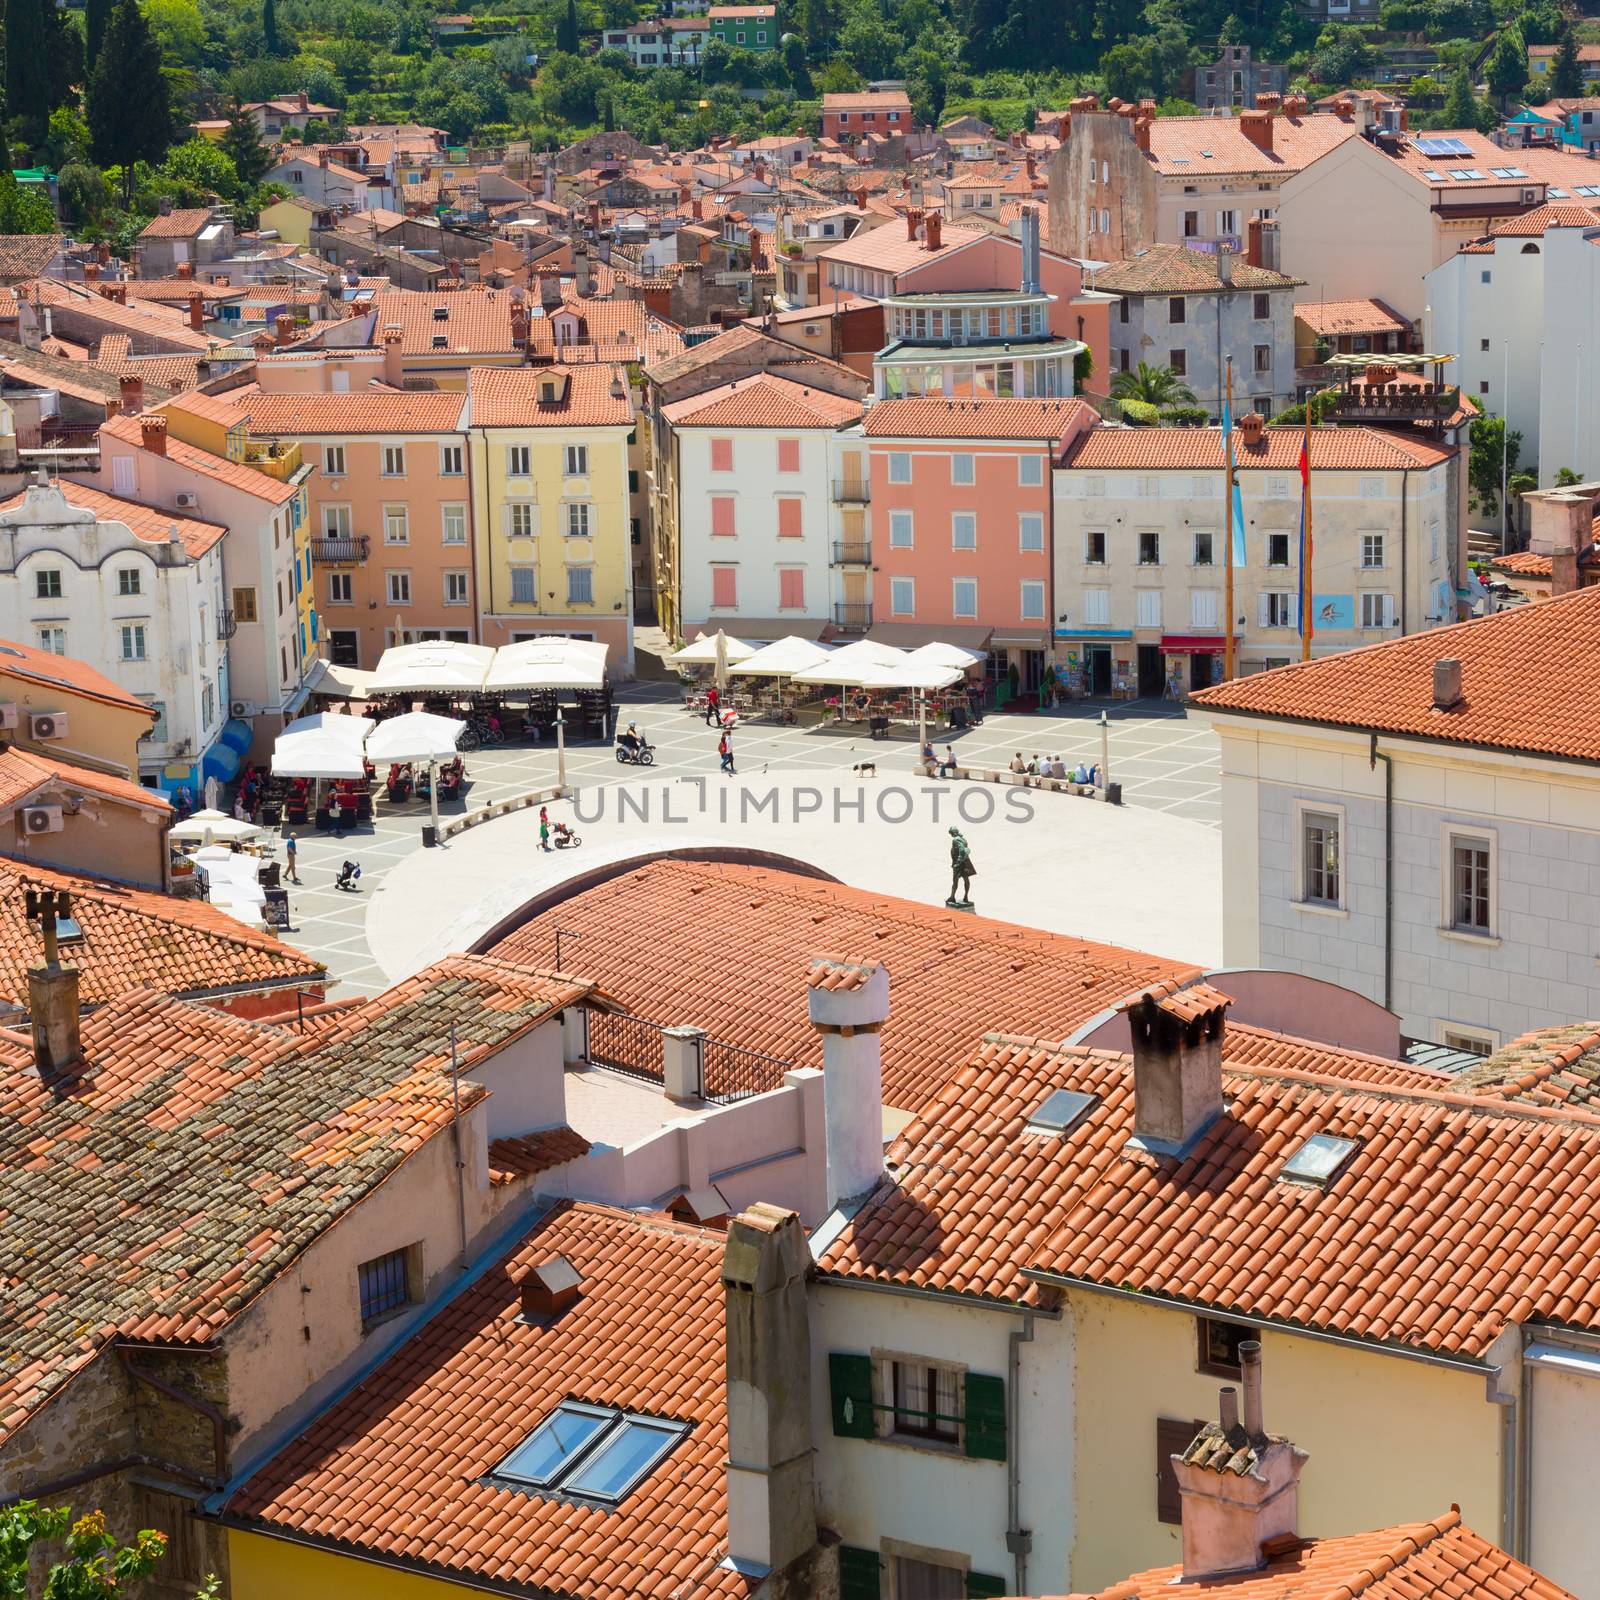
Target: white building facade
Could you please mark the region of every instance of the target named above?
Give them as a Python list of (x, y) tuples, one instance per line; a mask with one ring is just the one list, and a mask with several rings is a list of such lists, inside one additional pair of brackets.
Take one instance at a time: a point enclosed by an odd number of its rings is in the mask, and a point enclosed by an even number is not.
[(0, 634), (85, 661), (158, 713), (150, 735), (140, 743), (140, 777), (148, 786), (172, 789), (186, 782), (194, 792), (205, 757), (220, 735), (228, 716), (229, 680), (225, 633), (224, 531), (220, 526), (172, 516), (71, 483), (32, 486), (0, 513)]

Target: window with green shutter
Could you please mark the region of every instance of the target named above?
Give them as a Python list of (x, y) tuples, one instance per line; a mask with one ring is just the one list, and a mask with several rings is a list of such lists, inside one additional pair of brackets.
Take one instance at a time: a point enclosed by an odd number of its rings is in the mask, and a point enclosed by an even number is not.
[(873, 1550), (841, 1545), (839, 1549), (840, 1600), (879, 1600), (881, 1588), (881, 1564), (879, 1554)]
[(968, 1372), (965, 1382), (965, 1453), (970, 1458), (1000, 1461), (1007, 1460), (1007, 1435), (1004, 1378)]
[(833, 1431), (836, 1436), (870, 1439), (875, 1436), (872, 1359), (867, 1355), (832, 1352), (829, 1356), (829, 1370)]
[(965, 1594), (968, 1600), (993, 1600), (1006, 1594), (1009, 1587), (1003, 1578), (970, 1570), (966, 1575)]

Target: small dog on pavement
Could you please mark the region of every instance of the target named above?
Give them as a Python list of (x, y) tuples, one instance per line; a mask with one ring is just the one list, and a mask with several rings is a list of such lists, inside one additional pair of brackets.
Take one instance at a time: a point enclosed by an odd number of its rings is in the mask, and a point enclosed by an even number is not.
[(866, 761), (856, 764), (852, 769), (853, 774), (860, 776), (876, 776), (876, 767), (874, 761)]

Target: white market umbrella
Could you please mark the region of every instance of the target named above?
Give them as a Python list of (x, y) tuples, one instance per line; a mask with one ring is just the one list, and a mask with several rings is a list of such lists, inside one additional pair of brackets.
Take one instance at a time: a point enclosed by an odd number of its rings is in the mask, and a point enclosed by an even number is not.
[(725, 634), (721, 629), (714, 634), (699, 636), (693, 643), (674, 653), (670, 658), (677, 665), (716, 665), (721, 651), (726, 664), (737, 664), (756, 654), (756, 647), (742, 640)]
[(930, 642), (909, 652), (909, 659), (916, 663), (955, 667), (965, 671), (981, 665), (985, 658), (982, 653), (940, 642)]
[(820, 664), (834, 653), (831, 647), (795, 636), (786, 636), (758, 650), (735, 667), (734, 675), (789, 677)]
[(304, 777), (310, 779), (359, 779), (365, 776), (363, 742), (375, 725), (371, 718), (321, 713), (299, 719), (288, 725), (275, 741), (271, 764), (274, 775)]
[(264, 906), (266, 897), (258, 877), (258, 863), (254, 857), (241, 855), (219, 846), (209, 846), (195, 853), (194, 861), (206, 870), (208, 882), (208, 899), (213, 903)]
[(598, 690), (604, 686), (608, 648), (605, 643), (555, 636), (521, 641), (497, 649), (483, 685), (488, 692), (508, 693), (547, 690)]
[(906, 687), (907, 653), (867, 640), (858, 640), (835, 651), (813, 666), (793, 674), (797, 682), (845, 687), (878, 688)]
[(368, 684), (371, 695), (441, 694), (481, 692), (495, 653), (490, 647), (453, 641), (433, 640), (386, 648)]
[(382, 721), (369, 736), (366, 745), (367, 755), (375, 762), (425, 761), (430, 769), (430, 817), (436, 839), (439, 825), (437, 763), (452, 759), (457, 751), (459, 738), (468, 725), (463, 721), (423, 712), (410, 712)]
[(256, 837), (262, 830), (257, 825), (237, 819), (218, 810), (208, 809), (192, 813), (190, 817), (169, 830), (169, 837), (180, 842), (201, 841), (208, 844), (215, 840), (243, 840)]

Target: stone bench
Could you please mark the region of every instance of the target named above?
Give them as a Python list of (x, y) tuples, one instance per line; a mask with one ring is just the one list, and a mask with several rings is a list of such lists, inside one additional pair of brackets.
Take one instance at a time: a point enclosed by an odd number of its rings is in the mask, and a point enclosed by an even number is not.
[(570, 788), (551, 786), (474, 809), (441, 824), (438, 835), (441, 840), (447, 839), (469, 828), (490, 820), (551, 801), (566, 798), (571, 792)]
[[(1092, 784), (1081, 784), (1069, 779), (1040, 776), (1036, 774), (1019, 774), (1008, 770), (977, 769), (958, 766), (950, 773), (950, 777), (970, 781), (1012, 785), (1102, 800), (1109, 798), (1106, 789)], [(939, 773), (938, 763), (918, 762), (916, 769), (923, 777), (937, 778)]]

